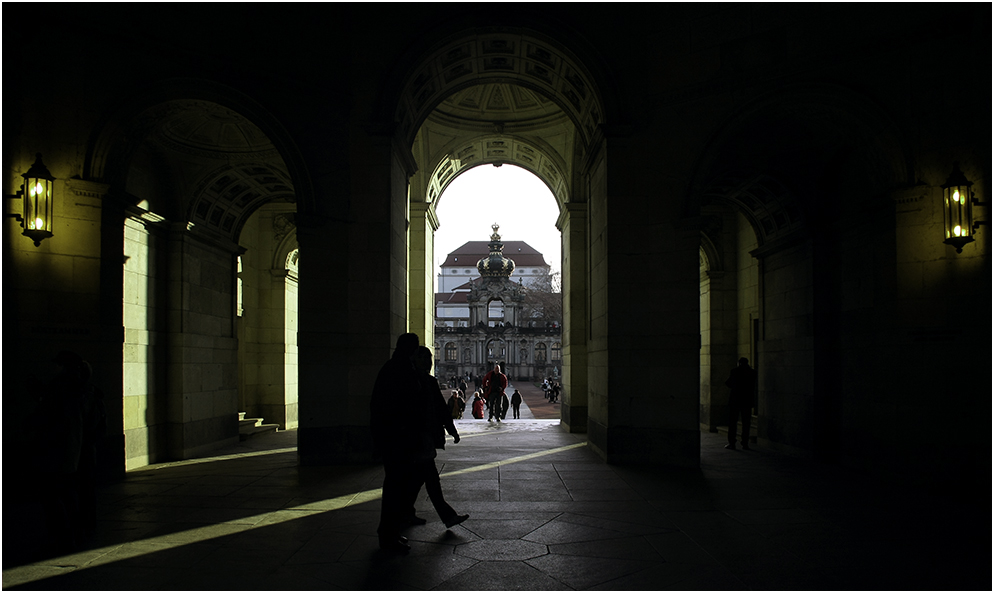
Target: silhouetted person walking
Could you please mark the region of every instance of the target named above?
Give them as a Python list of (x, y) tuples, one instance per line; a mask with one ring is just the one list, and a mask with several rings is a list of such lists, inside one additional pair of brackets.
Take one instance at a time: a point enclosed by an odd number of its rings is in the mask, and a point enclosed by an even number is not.
[(728, 379), (725, 384), (730, 388), (729, 403), (729, 424), (727, 449), (735, 449), (737, 424), (740, 418), (742, 422), (741, 444), (743, 449), (748, 450), (752, 406), (754, 401), (756, 385), (756, 372), (748, 365), (748, 358), (739, 358), (738, 366), (731, 371)]
[(410, 494), (418, 480), (417, 456), (422, 438), (421, 423), (413, 420), (422, 418), (419, 376), (413, 359), (419, 345), (418, 335), (407, 333), (398, 337), (393, 357), (383, 365), (377, 377), (370, 402), (371, 428), (374, 444), (383, 459), (384, 467), (380, 522), (377, 530), (380, 548), (392, 552), (407, 552), (411, 548), (399, 532), (409, 524)]
[(421, 414), (416, 420), (420, 422), (420, 439), (415, 463), (417, 470), (417, 478), (410, 497), (410, 523), (415, 524), (425, 524), (426, 520), (415, 516), (413, 505), (423, 484), (437, 513), (447, 527), (452, 527), (468, 519), (469, 515), (459, 515), (444, 499), (439, 476), (435, 463), (436, 449), (444, 449), (446, 431), (452, 436), (454, 443), (458, 443), (460, 438), (454, 424), (449, 407), (447, 406), (436, 378), (430, 374), (433, 365), (431, 352), (426, 346), (420, 346), (414, 358), (421, 386), (419, 407)]
[(515, 389), (510, 401), (512, 409), (513, 419), (520, 419), (520, 410), (519, 410), (522, 400), (519, 390)]

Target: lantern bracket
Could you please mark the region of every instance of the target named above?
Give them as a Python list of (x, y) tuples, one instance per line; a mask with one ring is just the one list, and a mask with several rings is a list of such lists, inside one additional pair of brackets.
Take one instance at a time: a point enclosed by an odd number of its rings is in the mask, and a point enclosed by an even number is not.
[[(6, 216), (13, 218), (20, 223), (20, 224), (23, 229), (23, 218), (20, 213), (16, 212), (11, 213), (6, 213)], [(12, 195), (6, 195), (7, 198), (13, 200), (21, 200), (23, 196), (23, 188), (22, 190), (18, 190), (18, 192)]]

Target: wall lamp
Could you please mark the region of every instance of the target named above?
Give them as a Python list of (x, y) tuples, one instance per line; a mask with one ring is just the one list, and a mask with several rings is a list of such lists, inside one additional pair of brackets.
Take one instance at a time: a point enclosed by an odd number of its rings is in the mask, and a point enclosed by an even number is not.
[(962, 253), (963, 246), (974, 241), (974, 234), (983, 221), (975, 221), (973, 217), (973, 206), (982, 205), (976, 199), (972, 190), (973, 182), (969, 181), (960, 170), (958, 161), (942, 187), (943, 191), (944, 221), (944, 243), (955, 246), (957, 253)]
[(53, 199), (54, 178), (42, 161), (42, 153), (37, 153), (36, 160), (26, 173), (22, 174), (24, 182), (14, 198), (22, 198), (22, 209), (21, 213), (10, 214), (19, 222), (24, 230), (22, 234), (32, 239), (35, 246), (39, 246), (42, 240), (52, 237)]

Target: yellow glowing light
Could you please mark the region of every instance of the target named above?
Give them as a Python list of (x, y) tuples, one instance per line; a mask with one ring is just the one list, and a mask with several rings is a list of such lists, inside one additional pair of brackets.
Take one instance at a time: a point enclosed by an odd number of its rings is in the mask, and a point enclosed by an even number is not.
[(960, 195), (958, 190), (954, 191), (954, 192), (952, 197), (953, 201), (958, 203), (960, 199)]
[(961, 234), (962, 230), (960, 225), (956, 225), (958, 226), (955, 226), (953, 231), (954, 235), (958, 237), (962, 235)]

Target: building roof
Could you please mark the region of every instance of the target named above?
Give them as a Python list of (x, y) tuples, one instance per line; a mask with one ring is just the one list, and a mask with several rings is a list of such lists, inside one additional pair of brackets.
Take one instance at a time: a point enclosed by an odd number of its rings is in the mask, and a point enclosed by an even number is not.
[(447, 293), (435, 293), (435, 300), (436, 304), (464, 304), (468, 303), (469, 292), (449, 292)]
[[(475, 267), (478, 261), (489, 256), (489, 241), (469, 241), (450, 253), (440, 267), (464, 267), (468, 266)], [(523, 241), (503, 241), (503, 255), (513, 261), (516, 267), (523, 267), (548, 266), (542, 254)]]

